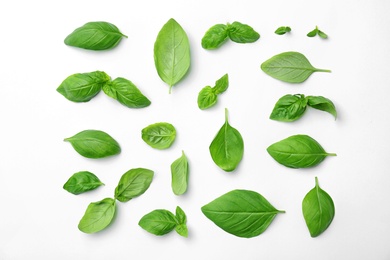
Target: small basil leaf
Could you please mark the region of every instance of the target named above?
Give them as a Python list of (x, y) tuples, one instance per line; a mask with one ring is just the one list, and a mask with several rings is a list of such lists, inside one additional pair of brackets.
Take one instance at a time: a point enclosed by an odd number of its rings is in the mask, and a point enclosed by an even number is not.
[(159, 76), (163, 81), (169, 85), (169, 93), (171, 92), (171, 88), (183, 78), (187, 72), (190, 66), (190, 47), (187, 35), (183, 29), (174, 19), (170, 19), (161, 29), (154, 44), (154, 56), (155, 66)]
[(201, 44), (204, 49), (206, 49), (210, 50), (219, 48), (228, 38), (227, 26), (223, 24), (217, 24), (213, 26), (206, 32), (201, 41)]
[(308, 33), (307, 36), (309, 37), (313, 37), (317, 35), (318, 31), (318, 27), (316, 25), (316, 28)]
[(104, 85), (103, 88), (104, 93), (113, 98), (117, 100), (122, 104), (130, 108), (141, 108), (149, 106), (151, 103), (149, 99), (143, 95), (139, 89), (129, 80), (120, 77)]
[(291, 28), (287, 26), (283, 26), (279, 27), (279, 28), (275, 30), (275, 34), (281, 35), (285, 35), (284, 34), (291, 31)]
[(229, 85), (229, 83), (228, 74), (223, 75), (221, 78), (217, 80), (213, 89), (214, 89), (215, 94), (220, 94), (226, 91)]
[(140, 168), (136, 168), (130, 170), (123, 174), (115, 190), (115, 198), (121, 202), (126, 202), (130, 200), (135, 197), (142, 195), (149, 187), (153, 179), (154, 172), (148, 169)]
[(270, 116), (270, 119), (286, 122), (291, 122), (299, 119), (304, 113), (306, 109), (307, 104), (307, 100), (304, 96), (303, 94), (298, 94), (292, 95), (288, 94), (280, 98), (275, 105), (273, 110)]
[(84, 215), (80, 221), (78, 226), (79, 230), (85, 233), (95, 233), (100, 231), (104, 229), (111, 223), (113, 219), (115, 214), (116, 208), (115, 200), (111, 198), (106, 198), (101, 201), (90, 203)]
[(182, 156), (176, 160), (171, 164), (171, 172), (172, 180), (171, 184), (173, 192), (176, 195), (180, 195), (184, 194), (187, 190), (188, 184), (189, 170), (187, 157), (182, 150)]
[(337, 117), (337, 112), (335, 106), (332, 101), (324, 97), (320, 96), (308, 96), (307, 98), (309, 106), (314, 108), (320, 110), (327, 112), (333, 115), (336, 120)]
[(310, 137), (306, 135), (294, 135), (275, 143), (271, 145), (267, 148), (268, 153), (279, 163), (287, 167), (294, 168), (304, 168), (313, 167), (317, 165), (323, 161), (327, 156), (337, 156), (333, 153), (327, 153), (317, 141)]
[(242, 137), (240, 133), (228, 123), (228, 112), (225, 108), (225, 123), (220, 129), (216, 136), (212, 142), (209, 148), (211, 156), (214, 162), (223, 170), (229, 172), (233, 171), (238, 165), (242, 159), (244, 150), (244, 145)]
[(66, 45), (92, 50), (104, 50), (111, 49), (118, 45), (122, 38), (127, 36), (122, 34), (116, 26), (110, 23), (106, 22), (90, 22), (78, 28), (65, 38), (64, 42)]
[(69, 192), (76, 195), (92, 190), (93, 190), (104, 184), (99, 180), (97, 176), (90, 172), (86, 171), (82, 171), (76, 173), (72, 175), (64, 185), (63, 188)]
[(275, 217), (278, 213), (283, 213), (285, 212), (276, 209), (260, 194), (256, 192), (248, 190), (233, 190), (219, 197), (202, 207), (201, 209), (204, 215), (212, 221), (219, 227), (225, 231), (235, 236), (249, 238), (257, 236), (264, 232), (272, 222)]
[(57, 91), (70, 101), (77, 102), (88, 102), (99, 93), (104, 85), (109, 82), (110, 78), (105, 72), (99, 71), (84, 73), (80, 73), (74, 74), (66, 78), (57, 89)]
[(239, 43), (252, 43), (257, 41), (260, 37), (259, 33), (258, 33), (250, 26), (236, 21), (231, 24), (228, 24), (228, 30), (229, 38), (233, 41)]
[(162, 122), (158, 123), (152, 124), (142, 129), (142, 138), (147, 144), (153, 148), (158, 149), (166, 149), (170, 147), (173, 143), (175, 139), (176, 135), (176, 130), (173, 125), (168, 123)]
[(318, 35), (323, 39), (327, 39), (328, 37), (328, 35), (322, 31), (320, 30), (318, 30)]
[(335, 213), (335, 209), (333, 201), (329, 194), (319, 187), (317, 176), (315, 179), (315, 187), (307, 193), (302, 202), (302, 209), (304, 218), (307, 226), (312, 237), (316, 237), (323, 233), (330, 225), (334, 217)]
[(99, 130), (85, 130), (80, 132), (73, 136), (63, 140), (70, 142), (74, 149), (81, 155), (85, 157), (94, 159), (107, 157), (110, 156), (115, 155), (120, 153), (121, 149), (117, 141), (111, 137), (111, 136), (104, 132)]
[(176, 217), (178, 224), (175, 228), (176, 232), (180, 235), (184, 237), (188, 237), (188, 229), (186, 224), (187, 220), (187, 218), (185, 213), (178, 205), (176, 208)]
[(179, 224), (181, 225), (178, 225), (175, 227), (175, 231), (180, 235), (184, 237), (188, 237), (188, 230), (187, 225), (183, 224)]
[(285, 52), (274, 56), (261, 64), (261, 68), (265, 73), (274, 78), (285, 82), (294, 83), (299, 83), (303, 82), (314, 72), (332, 72), (329, 70), (319, 69), (312, 66), (308, 60), (303, 54), (296, 52)]
[(214, 90), (210, 86), (206, 86), (199, 92), (198, 97), (197, 104), (198, 102), (198, 107), (203, 110), (211, 107), (215, 105), (217, 101), (217, 97), (218, 98)]
[(162, 209), (157, 209), (143, 216), (139, 222), (139, 226), (150, 233), (155, 234), (153, 235), (161, 236), (166, 234), (170, 232), (176, 227), (177, 223), (177, 221), (175, 217), (170, 211)]

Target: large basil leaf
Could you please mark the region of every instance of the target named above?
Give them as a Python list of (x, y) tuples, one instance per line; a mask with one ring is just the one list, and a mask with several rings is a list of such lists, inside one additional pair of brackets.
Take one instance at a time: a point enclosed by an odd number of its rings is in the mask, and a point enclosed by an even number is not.
[(92, 173), (87, 171), (82, 171), (76, 173), (72, 175), (64, 185), (63, 188), (69, 192), (76, 195), (83, 193), (87, 191), (93, 190), (104, 184), (100, 181), (98, 177)]
[(229, 38), (233, 41), (237, 43), (252, 43), (258, 40), (260, 37), (259, 33), (258, 33), (250, 26), (236, 21), (231, 24), (228, 24), (228, 30)]
[(217, 80), (214, 87), (207, 86), (202, 89), (199, 93), (198, 98), (198, 107), (203, 110), (211, 107), (215, 105), (217, 101), (218, 97), (216, 96), (226, 91), (228, 87), (229, 83), (228, 78), (228, 74), (226, 74)]
[(304, 218), (307, 226), (312, 237), (316, 237), (323, 233), (327, 229), (331, 223), (334, 217), (335, 213), (335, 209), (333, 201), (329, 194), (319, 187), (317, 176), (315, 179), (315, 187), (307, 193), (303, 200), (302, 205), (302, 209)]
[(172, 231), (176, 226), (178, 224), (175, 215), (169, 211), (164, 209), (157, 209), (147, 214), (142, 217), (138, 224), (145, 230), (155, 235), (161, 236), (166, 234)]
[(187, 190), (188, 183), (189, 171), (188, 161), (186, 156), (182, 150), (182, 156), (176, 160), (171, 164), (171, 172), (172, 180), (171, 184), (173, 192), (176, 195), (180, 195), (184, 194)]
[(308, 105), (313, 108), (327, 112), (333, 115), (336, 120), (337, 117), (337, 112), (335, 106), (332, 101), (324, 97), (320, 96), (309, 96), (307, 97), (308, 101)]
[(268, 153), (279, 163), (287, 167), (294, 168), (304, 168), (313, 167), (317, 165), (323, 161), (327, 156), (337, 156), (333, 153), (327, 153), (318, 142), (309, 136), (305, 135), (294, 135), (275, 143), (271, 145), (267, 148)]
[(149, 187), (153, 179), (154, 172), (148, 169), (140, 168), (136, 168), (130, 170), (123, 174), (115, 190), (115, 198), (122, 202), (126, 202), (130, 200), (135, 197), (142, 195)]
[(223, 24), (217, 24), (213, 26), (206, 32), (201, 41), (201, 44), (204, 49), (208, 49), (210, 50), (219, 48), (228, 38), (228, 35), (227, 26)]
[(288, 94), (280, 98), (275, 105), (275, 106), (270, 116), (270, 120), (271, 119), (279, 121), (290, 122), (297, 120), (303, 115), (306, 109), (307, 104), (307, 100), (303, 94), (298, 94), (292, 95)]
[(233, 190), (217, 198), (201, 208), (204, 215), (222, 229), (229, 233), (239, 237), (251, 238), (259, 235), (265, 231), (278, 213), (284, 213), (284, 211), (276, 210), (263, 196), (256, 192), (248, 190)]
[(101, 201), (90, 203), (84, 215), (80, 221), (78, 226), (79, 230), (85, 233), (95, 233), (100, 231), (106, 228), (112, 221), (114, 217), (116, 209), (116, 204), (114, 199), (110, 198), (106, 198)]
[(225, 108), (225, 123), (220, 129), (216, 136), (212, 142), (209, 148), (211, 156), (213, 160), (219, 167), (225, 171), (230, 172), (236, 168), (240, 162), (243, 156), (244, 149), (244, 145), (242, 137), (240, 133), (228, 123), (228, 112)]
[(109, 156), (115, 155), (120, 153), (121, 149), (117, 141), (111, 137), (111, 136), (104, 132), (99, 130), (85, 130), (80, 132), (73, 136), (63, 140), (70, 142), (74, 149), (81, 155), (88, 158), (94, 158), (92, 159), (103, 158)]
[(175, 216), (178, 223), (175, 228), (175, 231), (180, 235), (184, 237), (188, 237), (188, 229), (186, 224), (187, 220), (187, 217), (184, 211), (178, 206), (176, 208), (176, 214)]
[(103, 86), (103, 91), (109, 96), (117, 100), (122, 104), (130, 108), (141, 108), (149, 106), (151, 103), (149, 99), (143, 95), (139, 89), (129, 80), (119, 77)]
[(274, 56), (261, 64), (261, 68), (265, 73), (274, 78), (285, 82), (294, 83), (299, 83), (303, 82), (314, 72), (332, 72), (329, 70), (319, 69), (312, 66), (308, 60), (303, 54), (296, 52), (285, 52)]
[(123, 37), (127, 37), (126, 35), (122, 34), (116, 26), (110, 23), (106, 22), (89, 22), (73, 31), (71, 34), (66, 37), (64, 41), (66, 45), (92, 50), (105, 50), (113, 48), (118, 45), (122, 38)]
[(142, 129), (142, 138), (147, 144), (156, 149), (166, 149), (170, 147), (173, 143), (175, 139), (176, 135), (176, 130), (173, 125), (168, 123), (163, 122), (152, 124)]
[(171, 92), (171, 88), (183, 78), (187, 72), (190, 66), (190, 47), (187, 35), (183, 29), (174, 19), (170, 19), (161, 29), (154, 44), (154, 54), (155, 66), (159, 76), (163, 81), (169, 85), (169, 92)]
[(110, 81), (110, 77), (104, 72), (100, 71), (93, 71), (95, 72), (84, 73), (80, 73), (74, 74), (66, 78), (57, 89), (57, 91), (70, 101), (77, 102), (85, 102), (89, 101), (98, 94), (106, 83)]

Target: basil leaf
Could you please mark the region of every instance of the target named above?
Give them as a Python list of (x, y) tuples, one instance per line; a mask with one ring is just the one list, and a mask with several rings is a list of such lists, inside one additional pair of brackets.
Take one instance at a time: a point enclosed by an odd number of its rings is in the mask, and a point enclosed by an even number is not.
[(57, 89), (57, 91), (70, 101), (77, 102), (88, 102), (100, 92), (102, 88), (106, 83), (110, 81), (110, 77), (104, 72), (100, 71), (93, 71), (95, 72), (84, 73), (80, 73), (74, 74), (66, 78)]
[(299, 83), (303, 82), (314, 72), (331, 72), (330, 70), (318, 69), (312, 66), (305, 56), (303, 54), (296, 52), (285, 52), (274, 56), (261, 64), (261, 68), (265, 73), (274, 78), (285, 82), (294, 83)]
[(114, 217), (116, 209), (116, 204), (114, 199), (110, 198), (106, 198), (101, 201), (90, 203), (84, 215), (80, 221), (78, 226), (79, 230), (85, 233), (89, 234), (98, 232), (106, 228), (112, 221)]
[(287, 167), (294, 168), (304, 168), (313, 167), (317, 165), (323, 161), (327, 156), (337, 156), (333, 153), (327, 153), (318, 142), (309, 136), (305, 135), (294, 135), (273, 144), (267, 148), (268, 153), (279, 163)]
[(73, 136), (63, 140), (70, 142), (74, 149), (81, 155), (88, 158), (94, 158), (92, 159), (102, 158), (118, 154), (120, 153), (121, 149), (117, 141), (112, 138), (111, 136), (104, 132), (99, 130), (85, 130), (80, 132)]
[(171, 164), (171, 168), (172, 182), (171, 184), (173, 192), (176, 195), (180, 195), (184, 194), (187, 190), (189, 173), (188, 161), (186, 156), (182, 150), (182, 156), (176, 160)]
[(215, 94), (220, 94), (226, 91), (229, 85), (229, 83), (228, 74), (223, 75), (221, 78), (217, 80), (213, 89), (214, 89)]
[(308, 33), (307, 36), (309, 37), (313, 37), (317, 35), (318, 31), (318, 27), (316, 25), (316, 28)]
[(307, 100), (303, 94), (298, 94), (292, 95), (288, 94), (280, 98), (275, 105), (273, 110), (270, 116), (270, 119), (286, 122), (291, 122), (299, 119), (304, 113), (306, 109), (307, 104)]
[(225, 123), (220, 129), (216, 136), (212, 142), (209, 148), (211, 156), (214, 162), (223, 170), (229, 172), (233, 171), (237, 167), (241, 160), (243, 156), (244, 149), (244, 145), (242, 137), (240, 133), (228, 123), (228, 112), (225, 108)]
[(90, 172), (86, 171), (82, 171), (76, 173), (72, 175), (64, 185), (63, 188), (69, 192), (75, 195), (77, 195), (88, 191), (93, 190), (104, 184), (99, 180), (97, 176)]
[(176, 225), (175, 229), (178, 234), (184, 237), (188, 237), (188, 229), (186, 224), (187, 220), (187, 218), (185, 213), (178, 205), (176, 208), (176, 217), (178, 224), (179, 225)]
[(149, 187), (153, 179), (154, 172), (148, 169), (140, 168), (136, 168), (130, 170), (123, 174), (115, 190), (115, 198), (121, 202), (126, 202), (130, 200), (135, 197), (142, 195)]
[(217, 101), (217, 95), (214, 90), (214, 89), (209, 86), (206, 86), (199, 92), (198, 97), (197, 104), (198, 102), (198, 107), (203, 110), (211, 107), (215, 105)]
[(228, 38), (227, 26), (223, 24), (217, 24), (213, 26), (206, 32), (201, 41), (201, 44), (204, 49), (206, 49), (210, 50), (219, 48)]
[(328, 37), (328, 35), (322, 31), (320, 30), (318, 30), (318, 35), (323, 39), (327, 39)]
[(166, 149), (170, 147), (173, 143), (175, 139), (176, 135), (176, 130), (173, 125), (168, 123), (163, 122), (152, 124), (142, 129), (142, 138), (147, 144), (153, 148), (163, 150), (161, 149)]
[(310, 233), (311, 237), (316, 237), (323, 233), (327, 229), (331, 223), (334, 217), (335, 213), (335, 209), (333, 201), (329, 194), (319, 187), (317, 176), (315, 179), (315, 187), (307, 193), (302, 202), (302, 208), (303, 214), (305, 221)]
[(250, 26), (236, 21), (231, 24), (228, 24), (228, 30), (229, 38), (233, 41), (239, 43), (252, 43), (257, 41), (260, 37), (259, 33), (258, 33)]
[(281, 35), (285, 35), (284, 34), (291, 31), (291, 28), (287, 26), (283, 26), (279, 27), (279, 28), (275, 30), (275, 34)]
[(249, 238), (257, 236), (264, 232), (272, 222), (277, 213), (285, 213), (274, 208), (263, 196), (256, 192), (248, 190), (233, 190), (221, 196), (209, 203), (203, 206), (201, 209), (204, 215), (212, 221), (219, 227), (225, 231), (235, 236)]
[(143, 95), (139, 89), (129, 80), (119, 77), (103, 86), (103, 90), (105, 94), (117, 100), (122, 104), (130, 108), (141, 108), (149, 106), (151, 103), (149, 99)]
[(335, 117), (336, 120), (337, 116), (337, 112), (335, 106), (332, 101), (324, 97), (320, 96), (308, 96), (307, 98), (309, 106), (314, 108), (320, 110), (327, 112), (331, 114)]
[(127, 37), (126, 35), (122, 34), (116, 26), (110, 23), (106, 22), (89, 22), (73, 31), (72, 33), (65, 38), (64, 42), (66, 45), (92, 50), (106, 50), (111, 49), (118, 45), (122, 38), (123, 37)]
[(170, 211), (162, 209), (157, 209), (143, 216), (139, 222), (138, 225), (148, 232), (158, 236), (161, 236), (166, 234), (170, 232), (176, 227), (177, 223), (177, 221), (175, 217)]
[(170, 19), (161, 29), (154, 44), (154, 54), (155, 66), (159, 76), (162, 80), (170, 86), (169, 93), (171, 93), (171, 88), (183, 78), (187, 72), (190, 66), (190, 47), (187, 35), (183, 29), (174, 19)]

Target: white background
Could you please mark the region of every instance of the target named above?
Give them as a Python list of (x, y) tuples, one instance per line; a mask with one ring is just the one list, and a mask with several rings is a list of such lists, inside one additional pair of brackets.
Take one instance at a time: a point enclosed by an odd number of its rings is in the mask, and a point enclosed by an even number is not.
[[(1, 15), (0, 63), (1, 67), (0, 96), (1, 137), (0, 150), (0, 259), (181, 259), (372, 259), (381, 260), (390, 259), (390, 237), (389, 82), (389, 46), (390, 2), (385, 0), (365, 1), (231, 1), (188, 1), (172, 0), (150, 1), (42, 1), (2, 1), (0, 5)], [(222, 194), (237, 188), (254, 190), (262, 194), (278, 209), (286, 210), (286, 214), (280, 214), (262, 235), (250, 239), (238, 238), (223, 231), (203, 215), (199, 208)], [(72, 103), (56, 92), (56, 88), (69, 74), (102, 70), (114, 77), (130, 78), (152, 102), (151, 106), (139, 110), (127, 108), (101, 93), (88, 103)], [(126, 203), (118, 203), (116, 219), (110, 227), (98, 234), (88, 235), (78, 231), (77, 225), (89, 203), (111, 196), (122, 174), (136, 166), (155, 170), (154, 180), (145, 194)], [(159, 30), (169, 18), (175, 18), (187, 32), (191, 45), (192, 65), (188, 76), (168, 93), (168, 88), (159, 78), (154, 67), (153, 45)], [(313, 137), (329, 152), (335, 152), (339, 156), (328, 158), (318, 167), (302, 170), (289, 169), (276, 163), (266, 152), (268, 145), (294, 134), (307, 134)], [(291, 85), (271, 78), (260, 70), (260, 64), (271, 56), (286, 51), (297, 51), (305, 54), (315, 67), (332, 69), (332, 73), (315, 73), (303, 84)], [(66, 46), (63, 39), (76, 28), (90, 21), (107, 21), (116, 25), (127, 36), (114, 50), (102, 52), (87, 51)], [(244, 157), (236, 172), (224, 173), (213, 162), (207, 148), (223, 123), (225, 106), (229, 111), (230, 124), (241, 132), (245, 143)], [(311, 109), (298, 121), (289, 124), (267, 119), (276, 101), (284, 94), (324, 95), (335, 103), (339, 116), (336, 121), (327, 113)], [(310, 237), (301, 212), (301, 202), (306, 193), (313, 188), (315, 175), (319, 178), (320, 186), (332, 196), (336, 209), (334, 221), (325, 233), (315, 239)], [(80, 157), (64, 139), (86, 129), (100, 129), (112, 135), (122, 146), (121, 155), (106, 159), (93, 160)], [(200, 44), (203, 34), (214, 24), (235, 21), (249, 24), (262, 35), (256, 43), (242, 45), (229, 42), (216, 51), (205, 51)], [(138, 226), (138, 221), (144, 214), (159, 208), (174, 211), (178, 204), (188, 215), (189, 238), (185, 239), (174, 232), (162, 237), (151, 235)], [(162, 151), (150, 148), (141, 140), (141, 128), (160, 121), (173, 123), (178, 133), (176, 141), (170, 149)], [(191, 170), (189, 189), (185, 196), (175, 197), (170, 186), (170, 164), (181, 155), (181, 149), (188, 155)], [(76, 196), (64, 191), (62, 186), (73, 173), (85, 169), (96, 174), (106, 185), (94, 191)], [(204, 111), (199, 110), (196, 102), (198, 93), (205, 85), (211, 85), (225, 73), (229, 73), (230, 85), (214, 108)], [(330, 36), (327, 40), (305, 37), (316, 25)], [(281, 25), (291, 25), (292, 33), (281, 37), (273, 33)]]

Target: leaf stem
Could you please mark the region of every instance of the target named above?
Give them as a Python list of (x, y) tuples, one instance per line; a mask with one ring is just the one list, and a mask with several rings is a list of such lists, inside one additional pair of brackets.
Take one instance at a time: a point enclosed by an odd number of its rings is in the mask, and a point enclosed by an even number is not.
[(171, 94), (172, 85), (170, 85), (169, 88), (169, 94)]
[(331, 70), (325, 69), (317, 69), (316, 67), (316, 71), (319, 72), (324, 72), (331, 73)]
[(337, 154), (335, 153), (326, 153), (327, 156), (337, 156)]
[(278, 210), (278, 213), (286, 213), (286, 211), (284, 210)]
[(315, 178), (315, 186), (318, 187), (319, 187), (319, 184), (317, 176)]
[(228, 122), (228, 111), (226, 107), (225, 110), (225, 122)]

